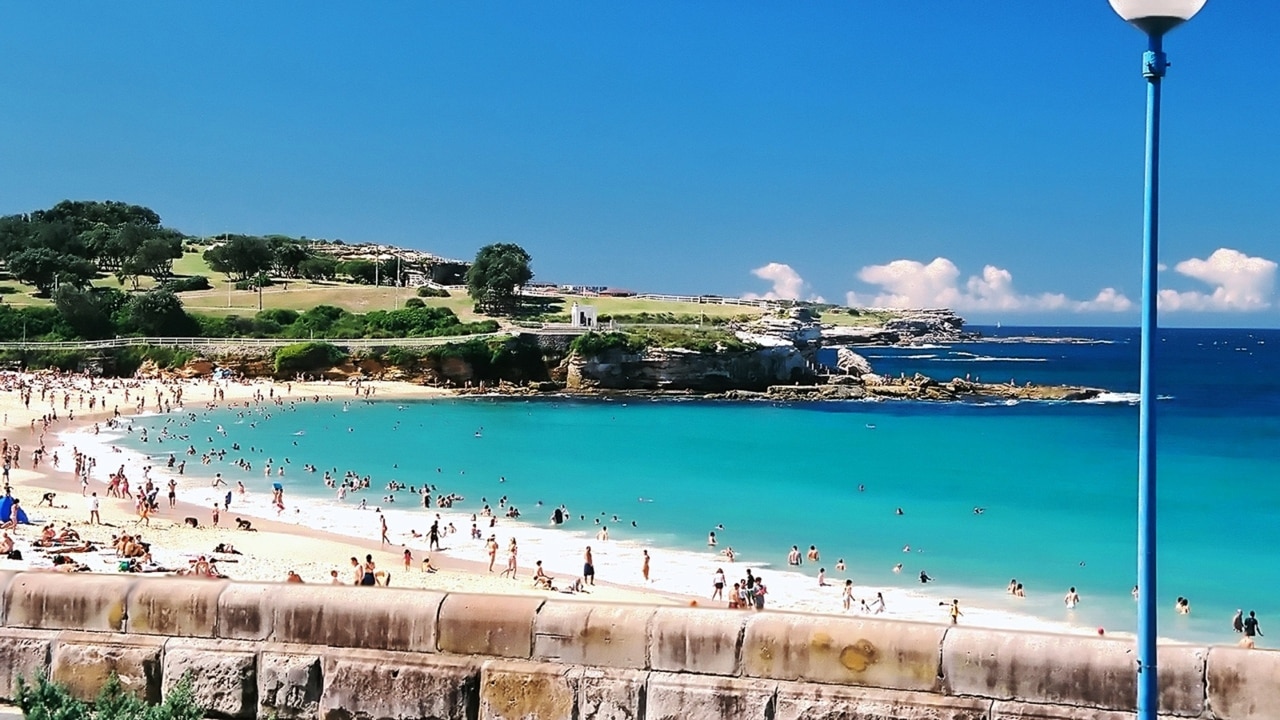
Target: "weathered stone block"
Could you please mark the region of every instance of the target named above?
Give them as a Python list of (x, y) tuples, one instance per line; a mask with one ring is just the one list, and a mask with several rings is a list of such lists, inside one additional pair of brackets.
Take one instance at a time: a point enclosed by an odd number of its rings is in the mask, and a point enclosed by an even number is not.
[(531, 657), (533, 630), (535, 617), (544, 600), (538, 597), (478, 595), (451, 593), (445, 597), (440, 606), (437, 644), (440, 651), (461, 654), (471, 654), (526, 659)]
[(383, 651), (377, 652), (339, 649), (326, 652), (322, 659), (324, 688), (320, 701), (319, 718), (326, 720), (474, 720), (479, 692), (480, 666), (472, 660)]
[(816, 684), (778, 683), (775, 720), (860, 720), (871, 717), (877, 720), (986, 720), (991, 701), (983, 699), (946, 697), (931, 693), (870, 688), (856, 688)]
[(257, 717), (256, 649), (253, 643), (229, 641), (183, 640), (171, 640), (165, 644), (162, 666), (162, 690), (166, 695), (185, 677), (190, 677), (193, 693), (197, 701), (211, 717), (242, 719)]
[(744, 675), (796, 681), (809, 681), (926, 692), (938, 689), (939, 652), (946, 627), (940, 625), (769, 612), (755, 615), (746, 624), (742, 654)]
[(323, 689), (323, 679), (319, 655), (312, 655), (263, 652), (259, 658), (257, 695), (259, 704), (259, 715), (266, 717), (274, 716), (284, 720), (292, 720), (296, 718), (316, 718), (319, 713), (319, 704)]
[(29, 682), (33, 681), (38, 674), (49, 670), (50, 654), (52, 642), (56, 637), (56, 632), (13, 629), (0, 630), (0, 699), (12, 701), (16, 698), (18, 678), (22, 678)]
[(421, 652), (436, 652), (436, 619), (444, 594), (425, 590), (293, 585), (280, 585), (273, 595), (273, 641), (355, 648)]
[[(1129, 712), (1103, 710), (1057, 705), (1047, 705), (998, 700), (992, 703), (990, 720), (1134, 720), (1134, 714)], [(1161, 715), (1161, 719), (1169, 716)]]
[(655, 608), (638, 605), (611, 605), (582, 602), (546, 602), (538, 612), (535, 620), (533, 655), (535, 659), (572, 664), (592, 665), (615, 668), (646, 669), (647, 663), (648, 629)]
[[(1136, 700), (1136, 661), (1132, 641), (1084, 636), (988, 630), (952, 627), (943, 644), (942, 667), (947, 694), (970, 695), (1048, 705), (1070, 705), (1107, 710), (1134, 711)], [(1207, 649), (1191, 646), (1159, 646), (1158, 655), (1160, 678), (1160, 712), (1180, 715), (1199, 716), (1204, 706), (1204, 666)]]
[(272, 632), (274, 594), (280, 585), (235, 582), (227, 585), (218, 598), (216, 630), (217, 637), (225, 639), (252, 640), (266, 640)]
[(619, 670), (608, 668), (582, 668), (575, 671), (577, 686), (577, 720), (638, 720), (643, 717), (643, 697), (648, 673), (634, 670)]
[(1257, 720), (1275, 718), (1280, 711), (1280, 651), (1226, 647), (1214, 647), (1209, 650), (1207, 673), (1208, 704), (1213, 716), (1233, 720)]
[(577, 678), (565, 665), (525, 662), (489, 661), (483, 664), (481, 675), (479, 720), (573, 720)]
[(124, 575), (47, 573), (22, 573), (12, 579), (5, 591), (5, 621), (7, 626), (47, 629), (93, 630), (109, 632), (122, 632), (126, 613), (126, 599), (135, 579)]
[(173, 577), (154, 577), (140, 580), (135, 583), (127, 599), (127, 628), (129, 632), (177, 637), (215, 637), (218, 598), (229, 583), (220, 580)]
[(165, 638), (101, 633), (62, 633), (53, 645), (50, 676), (52, 680), (66, 685), (75, 696), (85, 700), (95, 699), (112, 674), (117, 675), (124, 689), (153, 704), (161, 699), (161, 654)]
[(730, 678), (710, 676), (682, 675), (652, 672), (649, 676), (646, 694), (645, 720), (720, 720), (727, 717), (736, 720), (773, 720), (777, 682), (767, 680)]
[[(6, 591), (8, 586), (13, 579), (20, 574), (14, 571), (0, 571), (0, 598), (7, 598)], [(5, 607), (6, 603), (0, 601), (0, 627), (6, 624), (5, 620), (7, 607)]]
[(740, 611), (663, 607), (657, 609), (650, 626), (649, 657), (651, 669), (663, 671), (734, 676), (738, 674), (744, 627), (751, 614)]

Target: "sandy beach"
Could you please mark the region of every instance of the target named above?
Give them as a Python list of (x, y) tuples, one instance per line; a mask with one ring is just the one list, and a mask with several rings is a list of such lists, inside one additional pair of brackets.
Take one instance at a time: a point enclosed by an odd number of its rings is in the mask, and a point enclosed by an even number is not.
[[(441, 527), (456, 526), (457, 532), (442, 538), (442, 550), (428, 555), (424, 524), (431, 521), (420, 509), (369, 509), (359, 513), (317, 500), (288, 498), (286, 511), (278, 512), (267, 493), (239, 492), (234, 475), (227, 486), (211, 487), (207, 479), (178, 474), (154, 459), (112, 445), (113, 434), (103, 427), (118, 406), (123, 423), (137, 413), (193, 413), (218, 405), (245, 406), (267, 403), (443, 398), (450, 391), (400, 383), (366, 381), (359, 389), (339, 383), (240, 382), (227, 380), (101, 380), (7, 373), (0, 399), (5, 439), (21, 447), (21, 464), (10, 471), (10, 483), (33, 523), (10, 531), (24, 559), (0, 561), (0, 569), (53, 569), (51, 556), (31, 547), (45, 524), (68, 525), (101, 550), (72, 555), (92, 572), (119, 572), (120, 559), (110, 545), (113, 535), (137, 534), (150, 545), (154, 564), (172, 571), (185, 570), (201, 557), (216, 559), (217, 570), (230, 579), (284, 582), (292, 571), (307, 583), (355, 582), (351, 558), (370, 557), (392, 586), (463, 592), (538, 595), (601, 601), (723, 606), (709, 597), (713, 569), (724, 567), (730, 587), (746, 566), (711, 557), (701, 566), (672, 576), (656, 548), (649, 583), (641, 575), (645, 546), (623, 540), (601, 540), (498, 518), (475, 539), (469, 536), (472, 514), (449, 510), (437, 510)], [(840, 614), (843, 576), (833, 572), (826, 587), (814, 587), (812, 580), (769, 569), (769, 609)], [(852, 614), (871, 614), (860, 605), (882, 591), (885, 603), (881, 617), (947, 623), (949, 609), (935, 598), (900, 589), (854, 585)], [(970, 606), (962, 601), (960, 623), (987, 627), (1091, 634), (1097, 631), (1010, 612)], [(136, 491), (147, 475), (159, 489), (159, 510), (143, 523), (130, 499), (106, 497), (107, 477), (121, 466)], [(584, 540), (594, 548), (597, 573), (606, 580), (579, 593), (563, 592), (582, 572), (580, 549)], [(97, 460), (86, 489), (72, 474), (76, 449)], [(519, 573), (515, 580), (501, 576), (511, 538), (519, 542)], [(558, 592), (535, 588), (532, 579), (534, 561), (542, 558)], [(100, 497), (101, 525), (89, 525), (89, 497), (95, 490)], [(233, 504), (212, 527), (212, 507), (232, 491)], [(500, 547), (490, 572), (484, 540), (492, 533)], [(176, 482), (177, 505), (171, 509), (166, 498), (170, 477)], [(44, 461), (33, 471), (31, 452), (44, 442)], [(236, 517), (251, 521), (253, 531), (237, 530)], [(380, 524), (385, 517), (389, 543), (380, 542)], [(52, 507), (39, 501), (48, 492), (56, 493)], [(218, 545), (233, 546), (236, 553), (213, 553)], [(30, 405), (23, 402), (21, 387), (31, 389)], [(59, 419), (44, 426), (43, 418), (56, 411)], [(86, 405), (90, 395), (99, 398), (92, 413)], [(427, 556), (436, 572), (426, 572), (422, 562)], [(190, 528), (183, 519), (194, 518), (199, 526)], [(405, 550), (413, 557), (406, 568)]]

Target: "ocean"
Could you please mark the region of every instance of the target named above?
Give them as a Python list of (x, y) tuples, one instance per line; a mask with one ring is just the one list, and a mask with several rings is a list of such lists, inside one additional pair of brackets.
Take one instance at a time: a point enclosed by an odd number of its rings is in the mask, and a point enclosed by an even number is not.
[[(134, 431), (119, 442), (159, 459), (187, 442), (156, 443), (160, 428), (190, 434), (195, 448), (242, 446), (222, 463), (188, 462), (188, 477), (220, 471), (264, 496), (273, 482), (283, 482), (287, 495), (333, 506), (382, 505), (391, 480), (466, 497), (453, 508), (471, 514), (504, 498), (521, 510), (523, 521), (565, 541), (531, 551), (571, 553), (606, 525), (614, 542), (651, 549), (655, 568), (685, 563), (688, 591), (705, 594), (719, 551), (731, 546), (738, 555), (730, 577), (744, 568), (809, 584), (823, 566), (831, 581), (902, 590), (1077, 627), (1132, 631), (1136, 622), (1135, 602), (1138, 333), (1132, 328), (978, 328), (984, 339), (940, 346), (859, 348), (879, 373), (1102, 387), (1107, 393), (1089, 402), (835, 402), (786, 404), (653, 399), (477, 398), (363, 403), (337, 383), (334, 403), (305, 403), (253, 412), (211, 411), (183, 431), (174, 415), (139, 418), (134, 425), (151, 427), (148, 444)], [(1233, 642), (1230, 619), (1237, 608), (1257, 611), (1264, 630), (1280, 613), (1280, 482), (1280, 374), (1280, 330), (1160, 330), (1156, 362), (1159, 463), (1159, 632), (1162, 637), (1199, 642)], [(372, 488), (339, 501), (321, 479), (325, 469), (371, 476)], [(434, 516), (406, 491), (397, 493), (396, 511), (421, 514), (421, 532)], [(787, 567), (791, 546), (819, 549), (820, 562)], [(800, 608), (838, 610), (839, 591), (808, 601)], [(288, 464), (286, 477), (264, 477), (259, 469), (267, 458)], [(552, 508), (566, 505), (572, 522), (549, 530)], [(1062, 601), (1069, 587), (1076, 587), (1084, 601), (1072, 611)], [(1004, 592), (1013, 577), (1025, 585), (1025, 599)], [(232, 468), (229, 461), (242, 456), (254, 463), (253, 473)], [(1178, 596), (1190, 599), (1191, 615), (1172, 611)], [(315, 464), (321, 472), (303, 473), (302, 463)], [(922, 586), (921, 570), (935, 580)], [(714, 530), (719, 546), (706, 545)], [(849, 570), (833, 571), (839, 558)]]

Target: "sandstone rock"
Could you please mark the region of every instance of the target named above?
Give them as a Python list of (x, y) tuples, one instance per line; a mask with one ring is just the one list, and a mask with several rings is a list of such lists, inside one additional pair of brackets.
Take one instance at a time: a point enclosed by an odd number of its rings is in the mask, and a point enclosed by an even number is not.
[(484, 720), (572, 720), (576, 693), (576, 675), (570, 674), (568, 666), (526, 662), (488, 661), (482, 668), (481, 677), (479, 719)]
[(837, 349), (836, 368), (847, 375), (862, 376), (873, 372), (872, 366), (866, 358), (846, 347), (841, 347)]
[(263, 652), (259, 660), (257, 693), (260, 716), (269, 717), (273, 716), (286, 720), (317, 717), (323, 686), (320, 658), (314, 655)]
[(320, 720), (470, 720), (476, 717), (476, 699), (479, 695), (479, 665), (471, 660), (397, 653), (339, 650), (322, 658), (324, 683), (319, 712)]
[(51, 679), (67, 686), (73, 695), (83, 700), (95, 699), (112, 674), (117, 674), (123, 689), (152, 704), (161, 699), (161, 655), (164, 638), (131, 636), (105, 633), (86, 633), (64, 632), (53, 645), (50, 672)]
[(6, 629), (0, 639), (0, 699), (9, 700), (15, 699), (17, 691), (17, 679), (22, 678), (29, 682), (41, 672), (46, 672), (49, 664), (52, 641), (56, 636), (55, 632)]
[(576, 717), (580, 720), (639, 720), (643, 717), (642, 702), (647, 676), (646, 672), (606, 668), (580, 668), (574, 672), (578, 689)]
[(671, 674), (650, 672), (646, 703), (645, 720), (722, 720), (728, 718), (735, 720), (771, 720), (776, 683), (769, 681), (707, 676)]
[[(163, 692), (166, 696), (185, 676), (190, 678), (195, 699), (212, 717), (238, 719), (254, 718), (257, 714), (256, 648), (250, 643), (234, 643), (226, 641), (186, 640), (171, 640), (166, 644), (162, 664)], [(238, 651), (227, 651), (230, 647), (238, 647)]]
[(845, 687), (819, 684), (779, 683), (774, 720), (849, 720), (853, 718), (875, 718), (879, 720), (932, 720), (943, 718), (950, 720), (986, 720), (991, 701), (980, 698), (957, 698), (928, 693)]

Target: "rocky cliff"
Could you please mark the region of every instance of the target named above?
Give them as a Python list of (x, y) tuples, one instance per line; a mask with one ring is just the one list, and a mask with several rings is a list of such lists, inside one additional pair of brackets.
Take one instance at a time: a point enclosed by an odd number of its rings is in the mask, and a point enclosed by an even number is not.
[(571, 354), (562, 364), (565, 388), (570, 391), (610, 390), (720, 392), (731, 389), (762, 390), (779, 383), (815, 383), (818, 378), (817, 370), (795, 346), (778, 345), (739, 352), (702, 352), (673, 348), (650, 348), (638, 353), (627, 353), (616, 350), (587, 357)]

